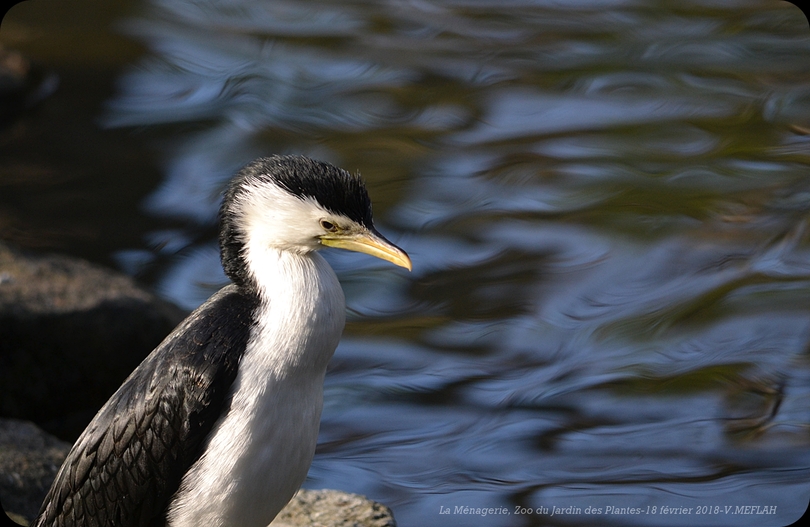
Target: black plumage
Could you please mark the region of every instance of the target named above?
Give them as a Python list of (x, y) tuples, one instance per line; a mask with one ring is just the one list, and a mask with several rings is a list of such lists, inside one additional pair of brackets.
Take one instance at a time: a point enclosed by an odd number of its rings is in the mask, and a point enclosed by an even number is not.
[(303, 198), (312, 198), (320, 205), (331, 212), (344, 215), (361, 225), (373, 227), (371, 201), (361, 177), (333, 165), (302, 156), (272, 156), (256, 159), (244, 168), (231, 184), (231, 188), (240, 186), (240, 175), (247, 177), (254, 177), (260, 180), (270, 180), (293, 195)]
[(230, 388), (237, 374), (239, 361), (245, 351), (258, 302), (256, 295), (246, 294), (234, 285), (220, 291), (191, 315), (150, 354), (103, 407), (77, 441), (60, 470), (33, 526), (38, 527), (156, 527), (165, 525), (166, 509), (184, 474), (202, 453), (202, 443), (220, 416), (227, 410)]

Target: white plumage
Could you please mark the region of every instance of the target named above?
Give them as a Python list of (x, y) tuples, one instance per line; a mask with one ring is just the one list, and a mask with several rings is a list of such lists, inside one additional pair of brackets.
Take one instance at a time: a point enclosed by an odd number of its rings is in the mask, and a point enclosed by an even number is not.
[(327, 364), (337, 346), (345, 321), (343, 292), (332, 269), (320, 255), (314, 252), (300, 253), (267, 249), (255, 261), (261, 265), (260, 293), (271, 300), (262, 304), (235, 381), (230, 412), (215, 425), (203, 455), (187, 473), (169, 509), (169, 524), (173, 527), (226, 526), (264, 527), (290, 499), (303, 482), (314, 455), (323, 401), (323, 382)]

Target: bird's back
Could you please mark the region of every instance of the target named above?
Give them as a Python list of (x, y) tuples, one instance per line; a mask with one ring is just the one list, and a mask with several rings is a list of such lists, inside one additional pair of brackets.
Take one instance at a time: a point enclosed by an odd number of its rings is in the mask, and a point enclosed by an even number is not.
[(58, 473), (33, 527), (156, 527), (165, 525), (166, 509), (185, 472), (200, 456), (203, 442), (228, 403), (229, 393), (249, 338), (251, 324), (257, 307), (257, 299), (229, 285), (193, 313), (149, 355), (102, 408), (76, 442)]

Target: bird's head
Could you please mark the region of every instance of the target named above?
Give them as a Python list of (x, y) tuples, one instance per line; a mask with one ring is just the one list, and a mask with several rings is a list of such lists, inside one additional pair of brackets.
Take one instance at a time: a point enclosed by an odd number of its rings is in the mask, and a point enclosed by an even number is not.
[(246, 270), (243, 260), (248, 244), (257, 244), (268, 249), (307, 253), (325, 246), (361, 252), (383, 259), (411, 270), (411, 262), (407, 254), (382, 236), (373, 226), (370, 200), (361, 178), (332, 165), (300, 156), (274, 156), (255, 160), (240, 170), (232, 180), (224, 196), (220, 212), (221, 225), (220, 240), (222, 263), (226, 273), (236, 283), (244, 283)]

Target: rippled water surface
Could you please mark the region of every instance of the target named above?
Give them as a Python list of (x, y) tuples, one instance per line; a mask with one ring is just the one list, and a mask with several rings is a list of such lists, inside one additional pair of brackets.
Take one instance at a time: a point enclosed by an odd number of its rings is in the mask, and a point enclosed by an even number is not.
[[(94, 15), (80, 42), (54, 16), (14, 10), (3, 23), (3, 36), (64, 80), (42, 111), (64, 116), (37, 124), (44, 129), (91, 117), (85, 142), (66, 132), (72, 155), (34, 133), (27, 150), (15, 146), (14, 160), (49, 158), (84, 182), (82, 198), (57, 185), (28, 189), (52, 198), (47, 218), (87, 218), (54, 238), (87, 257), (108, 258), (181, 305), (192, 308), (224, 282), (214, 242), (219, 190), (232, 172), (255, 156), (279, 152), (309, 154), (365, 175), (380, 231), (411, 253), (413, 274), (358, 254), (328, 253), (345, 287), (350, 312), (347, 330), (330, 368), (319, 448), (306, 485), (366, 494), (392, 507), (401, 526), (648, 525), (785, 525), (799, 517), (810, 498), (810, 28), (801, 11), (786, 2), (740, 1), (713, 2), (424, 0), (420, 1), (221, 1), (144, 0)], [(11, 215), (40, 209), (21, 198), (2, 202)], [(508, 514), (483, 514), (483, 507), (504, 508)], [(76, 3), (90, 10), (99, 1)]]

